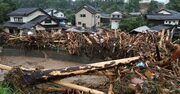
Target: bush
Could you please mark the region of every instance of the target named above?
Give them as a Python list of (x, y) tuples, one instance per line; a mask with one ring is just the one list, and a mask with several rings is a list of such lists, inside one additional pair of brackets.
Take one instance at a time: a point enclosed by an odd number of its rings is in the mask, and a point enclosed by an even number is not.
[(7, 84), (2, 84), (1, 82), (0, 87), (0, 94), (21, 94), (17, 91), (19, 90), (15, 90), (12, 88)]

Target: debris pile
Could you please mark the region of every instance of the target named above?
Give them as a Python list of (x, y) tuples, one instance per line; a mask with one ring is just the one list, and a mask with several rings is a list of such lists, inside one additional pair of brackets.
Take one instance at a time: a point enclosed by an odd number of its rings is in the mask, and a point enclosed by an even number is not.
[[(66, 32), (46, 33), (39, 33), (35, 36), (14, 36), (6, 34), (2, 36), (6, 43), (4, 44), (11, 46), (22, 46), (30, 48), (63, 48), (67, 50), (69, 54), (78, 55), (82, 55), (84, 54), (92, 58), (95, 57), (102, 58), (108, 60), (112, 60), (111, 62), (91, 64), (92, 66), (87, 65), (83, 66), (66, 68), (58, 70), (48, 70), (44, 72), (40, 70), (36, 71), (32, 73), (25, 73), (27, 77), (26, 82), (31, 82), (38, 80), (45, 82), (51, 81), (58, 77), (65, 78), (71, 76), (85, 74), (81, 72), (83, 72), (94, 75), (100, 72), (101, 75), (107, 76), (110, 80), (109, 84), (111, 85), (107, 88), (108, 94), (112, 94), (113, 91), (116, 94), (132, 94), (136, 93), (145, 94), (176, 94), (180, 93), (180, 60), (179, 62), (180, 54), (180, 44), (173, 44), (171, 32), (167, 32), (163, 31), (158, 33), (151, 33), (132, 35), (127, 33), (121, 32), (116, 32), (116, 34), (113, 32), (89, 33)], [(128, 58), (128, 62), (124, 63), (119, 61), (113, 60), (122, 58)], [(141, 57), (132, 62), (130, 62), (135, 56)], [(16, 78), (7, 76), (11, 82), (11, 78)], [(17, 73), (12, 71), (10, 74)], [(78, 90), (80, 89), (74, 88), (72, 89)], [(37, 78), (33, 80), (32, 77)], [(75, 94), (81, 94), (80, 92)], [(50, 73), (51, 75), (45, 73)], [(36, 74), (41, 73), (38, 75)]]
[[(8, 34), (4, 33), (0, 34), (1, 38), (4, 39), (3, 44), (4, 42), (4, 46), (8, 46), (15, 47), (23, 49), (44, 49), (49, 48), (64, 49), (70, 53), (68, 54), (75, 55), (85, 55), (91, 58), (101, 58), (107, 60), (117, 59), (130, 57), (134, 56), (143, 55), (147, 57), (155, 57), (155, 54), (157, 58), (152, 58), (155, 59), (160, 59), (160, 55), (164, 55), (168, 53), (167, 52), (164, 54), (164, 52), (160, 54), (158, 54), (161, 49), (164, 51), (166, 50), (165, 47), (162, 46), (165, 41), (164, 40), (165, 38), (168, 42), (168, 40), (165, 36), (160, 33), (153, 33), (141, 34), (133, 35), (123, 32), (117, 32), (116, 37), (114, 33), (115, 32), (103, 32), (99, 33), (86, 32), (82, 33), (78, 32), (66, 32), (60, 31), (62, 32), (56, 32), (52, 33), (44, 32), (37, 33), (37, 35), (35, 36), (15, 36)], [(161, 37), (164, 36), (163, 38)]]

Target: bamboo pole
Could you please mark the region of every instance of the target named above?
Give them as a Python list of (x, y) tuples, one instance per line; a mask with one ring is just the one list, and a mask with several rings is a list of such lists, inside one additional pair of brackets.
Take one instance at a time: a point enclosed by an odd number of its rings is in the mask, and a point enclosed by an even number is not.
[(70, 83), (61, 81), (54, 81), (54, 83), (59, 84), (63, 86), (77, 90), (78, 90), (91, 94), (106, 94), (104, 92), (93, 89), (81, 86)]

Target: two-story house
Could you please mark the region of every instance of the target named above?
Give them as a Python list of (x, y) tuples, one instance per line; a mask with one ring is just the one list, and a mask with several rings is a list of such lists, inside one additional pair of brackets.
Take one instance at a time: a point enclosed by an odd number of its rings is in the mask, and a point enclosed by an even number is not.
[(155, 28), (160, 30), (168, 28), (169, 29), (171, 29), (175, 27), (176, 28), (176, 32), (174, 33), (178, 33), (174, 36), (179, 35), (180, 37), (180, 31), (179, 33), (180, 29), (179, 31), (180, 27), (180, 12), (179, 12), (172, 10), (163, 9), (161, 10), (155, 14), (149, 14), (145, 16), (145, 20), (146, 19), (148, 24), (152, 26), (155, 26)]
[(163, 9), (161, 10), (155, 14), (149, 14), (145, 16), (146, 19), (149, 24), (156, 25), (163, 24), (164, 25), (175, 26), (179, 26), (180, 24), (179, 25), (180, 19), (180, 12), (179, 12), (172, 10)]
[(77, 28), (78, 27), (93, 28), (97, 28), (96, 27), (100, 26), (100, 14), (94, 7), (87, 5), (86, 5), (82, 7), (76, 12), (75, 16), (76, 24)]
[(38, 31), (43, 31), (48, 30), (46, 31), (51, 31), (53, 28), (58, 26), (58, 23), (52, 19), (50, 15), (45, 12), (44, 10), (37, 8), (20, 8), (8, 14), (9, 18), (10, 16), (10, 21), (7, 22), (3, 25), (4, 27), (5, 32), (20, 34), (29, 32), (29, 31), (33, 32)]

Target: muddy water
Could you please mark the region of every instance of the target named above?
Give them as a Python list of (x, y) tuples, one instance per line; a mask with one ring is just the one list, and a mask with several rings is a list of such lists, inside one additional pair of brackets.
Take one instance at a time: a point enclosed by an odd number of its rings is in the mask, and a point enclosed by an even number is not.
[[(89, 58), (85, 56), (81, 56), (69, 55), (67, 52), (63, 51), (49, 50), (42, 50), (44, 51), (36, 50), (27, 51), (20, 49), (13, 49), (5, 48), (7, 49), (2, 49), (2, 52), (0, 52), (0, 64), (4, 64), (10, 66), (18, 66), (20, 65), (27, 68), (40, 68), (51, 69), (55, 69), (62, 68), (70, 66), (76, 66), (84, 64), (98, 62), (103, 60), (97, 59), (89, 59)], [(90, 76), (75, 76), (77, 77), (73, 77), (63, 80), (70, 82), (77, 82), (82, 81), (82, 83), (87, 84), (94, 83), (93, 86), (95, 86), (99, 87), (99, 85), (101, 85), (107, 82), (108, 79), (104, 77)], [(4, 74), (8, 73), (6, 72), (8, 71), (0, 71), (0, 81), (2, 81), (4, 77)], [(96, 80), (96, 81), (94, 80), (95, 78)], [(98, 85), (95, 85), (96, 84)]]
[(101, 59), (91, 59), (85, 56), (70, 55), (66, 52), (61, 50), (60, 51), (54, 50), (30, 50), (26, 51), (21, 49), (13, 49), (7, 48), (9, 49), (5, 48), (7, 49), (4, 48), (0, 54), (0, 56), (14, 56), (18, 57), (21, 56), (26, 57), (30, 57), (43, 58), (62, 61), (69, 62), (74, 63), (72, 62), (77, 63), (84, 64), (91, 63), (95, 62), (102, 61)]

